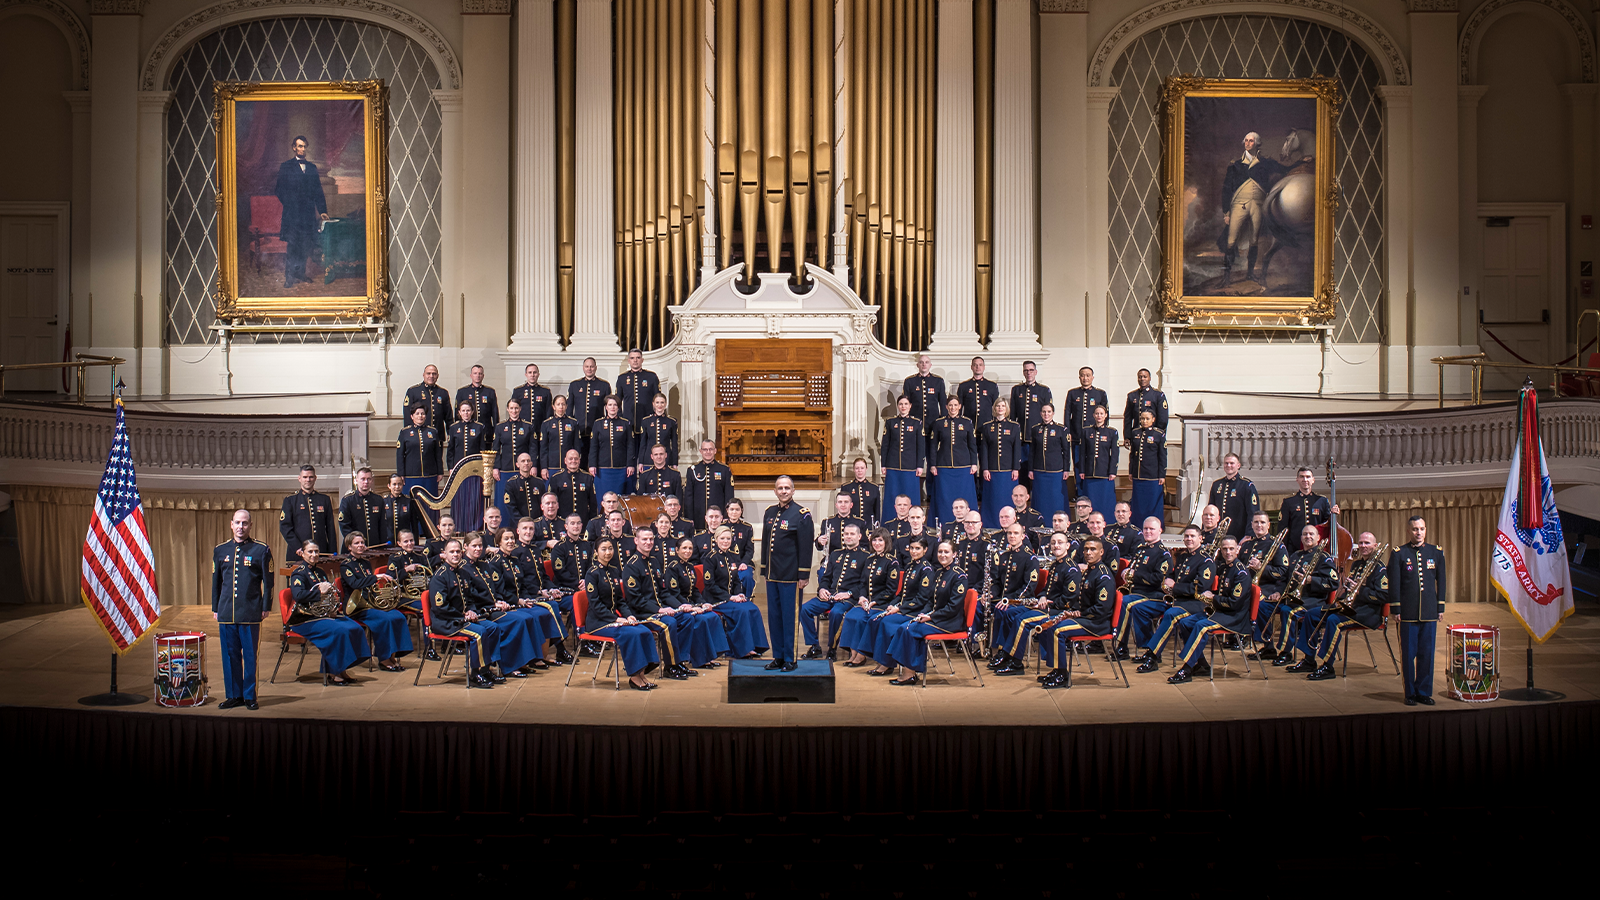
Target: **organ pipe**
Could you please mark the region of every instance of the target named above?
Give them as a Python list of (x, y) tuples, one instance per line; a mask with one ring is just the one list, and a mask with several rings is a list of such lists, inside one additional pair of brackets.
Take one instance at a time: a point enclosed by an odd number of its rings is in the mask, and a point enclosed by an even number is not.
[(991, 328), (993, 278), (992, 273), (994, 136), (994, 31), (995, 13), (993, 0), (976, 0), (974, 7), (974, 62), (975, 188), (976, 326), (980, 341), (986, 341)]
[(575, 129), (576, 0), (558, 0), (554, 8), (555, 42), (555, 96), (557, 127), (556, 161), (558, 177), (556, 203), (557, 247), (557, 311), (558, 333), (563, 344), (570, 339), (573, 329), (575, 242), (575, 198), (576, 194)]

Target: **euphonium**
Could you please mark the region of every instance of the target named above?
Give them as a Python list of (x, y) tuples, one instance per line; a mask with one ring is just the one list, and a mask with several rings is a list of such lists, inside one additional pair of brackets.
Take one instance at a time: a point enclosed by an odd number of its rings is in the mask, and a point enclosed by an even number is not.
[(1269, 545), (1264, 555), (1251, 555), (1250, 563), (1259, 562), (1263, 563), (1261, 569), (1251, 569), (1251, 579), (1252, 585), (1257, 584), (1261, 573), (1265, 570), (1266, 564), (1270, 562), (1282, 546), (1286, 538), (1289, 529), (1281, 529)]

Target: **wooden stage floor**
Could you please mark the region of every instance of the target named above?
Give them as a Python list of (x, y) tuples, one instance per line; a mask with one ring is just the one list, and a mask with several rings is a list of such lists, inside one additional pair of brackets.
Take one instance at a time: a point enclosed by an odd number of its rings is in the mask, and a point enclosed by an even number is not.
[[(1376, 671), (1358, 637), (1347, 676), (1317, 683), (1270, 668), (1265, 682), (1254, 662), (1247, 677), (1232, 653), (1233, 670), (1177, 687), (1164, 683), (1171, 668), (1142, 676), (1126, 666), (1133, 687), (1124, 688), (1101, 658), (1092, 677), (1080, 666), (1071, 689), (1046, 691), (1029, 675), (1001, 678), (985, 673), (985, 687), (977, 686), (959, 655), (953, 677), (936, 651), (940, 671), (928, 687), (896, 687), (859, 669), (837, 668), (837, 703), (829, 705), (792, 704), (728, 705), (725, 666), (686, 681), (665, 681), (653, 692), (614, 691), (608, 678), (590, 684), (594, 660), (583, 660), (570, 688), (563, 687), (568, 669), (557, 668), (489, 690), (466, 690), (459, 675), (447, 683), (430, 684), (438, 663), (429, 664), (420, 687), (411, 684), (419, 658), (407, 657), (403, 674), (353, 668), (358, 687), (323, 687), (315, 673), (317, 653), (309, 651), (303, 676), (293, 679), (296, 649), (286, 658), (277, 685), (266, 681), (278, 656), (279, 619), (264, 626), (260, 650), (260, 711), (217, 710), (223, 688), (215, 624), (205, 606), (170, 607), (156, 631), (207, 630), (206, 668), (212, 699), (198, 709), (163, 709), (150, 702), (130, 709), (181, 716), (212, 716), (381, 722), (437, 720), (481, 723), (731, 727), (1035, 725), (1073, 726), (1113, 723), (1195, 722), (1382, 714), (1429, 714), (1430, 708), (1403, 706), (1400, 684), (1379, 635), (1372, 635)], [(0, 704), (25, 707), (78, 708), (77, 698), (106, 690), (110, 657), (108, 642), (85, 607), (32, 607), (0, 610)], [(1600, 608), (1581, 607), (1551, 641), (1535, 649), (1537, 686), (1565, 693), (1568, 701), (1600, 700)], [(1499, 625), (1501, 690), (1524, 685), (1526, 635), (1503, 604), (1451, 604), (1444, 621)], [(120, 660), (120, 683), (124, 691), (152, 695), (153, 655), (149, 636)], [(1444, 696), (1445, 639), (1442, 627), (1435, 657), (1435, 710), (1495, 707), (1512, 703), (1464, 704)]]

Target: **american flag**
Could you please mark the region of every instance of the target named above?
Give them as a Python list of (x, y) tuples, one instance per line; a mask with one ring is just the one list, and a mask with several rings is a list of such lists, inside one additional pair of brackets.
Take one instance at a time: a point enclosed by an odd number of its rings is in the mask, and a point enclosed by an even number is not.
[(115, 399), (116, 425), (105, 471), (98, 490), (93, 515), (84, 545), (80, 582), (81, 599), (94, 612), (119, 653), (129, 648), (155, 623), (160, 614), (153, 560), (135, 477), (122, 399)]

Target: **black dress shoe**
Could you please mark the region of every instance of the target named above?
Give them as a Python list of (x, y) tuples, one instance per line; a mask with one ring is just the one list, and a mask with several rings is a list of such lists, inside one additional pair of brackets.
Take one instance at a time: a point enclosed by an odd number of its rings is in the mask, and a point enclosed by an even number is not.
[(1042, 677), (1042, 686), (1047, 689), (1064, 688), (1070, 687), (1070, 682), (1068, 677), (1065, 672), (1057, 671)]
[(474, 674), (469, 677), (469, 687), (475, 688), (488, 689), (492, 688), (494, 684), (493, 680), (487, 676), (480, 674)]
[(574, 660), (572, 654), (568, 651), (564, 645), (558, 644), (556, 649), (555, 660), (558, 665), (570, 665)]
[(379, 667), (381, 670), (391, 672), (400, 672), (405, 671), (404, 666), (398, 663), (382, 663)]
[(714, 660), (698, 667), (702, 669), (713, 669), (720, 668), (720, 664)]
[(535, 670), (546, 670), (549, 668), (549, 664), (541, 658), (532, 661), (528, 664), (528, 668)]
[(1175, 685), (1191, 682), (1192, 678), (1191, 672), (1188, 667), (1182, 667), (1167, 679), (1167, 683)]
[(1125, 646), (1117, 646), (1115, 653), (1115, 659), (1123, 661), (1127, 661), (1132, 658), (1129, 649)]
[(676, 665), (670, 665), (663, 668), (660, 676), (674, 680), (686, 680), (690, 677), (687, 671)]
[(1318, 667), (1307, 676), (1308, 680), (1313, 681), (1327, 680), (1337, 677), (1331, 662)]
[(791, 660), (785, 662), (780, 669), (785, 672), (792, 672), (798, 670), (798, 662)]
[(1136, 668), (1136, 672), (1141, 673), (1148, 673), (1156, 671), (1160, 668), (1160, 659), (1151, 654), (1147, 653), (1141, 659), (1140, 665)]
[(1278, 654), (1277, 649), (1269, 643), (1267, 644), (1258, 645), (1257, 655), (1259, 659), (1270, 660), (1275, 658)]
[(841, 664), (842, 667), (853, 668), (859, 667), (865, 665), (865, 662), (858, 662), (846, 661)]
[(1286, 652), (1272, 659), (1272, 666), (1279, 667), (1291, 666), (1295, 662), (1295, 658), (1292, 652)]
[(893, 685), (902, 686), (916, 685), (918, 681), (918, 677), (914, 672), (905, 677), (891, 680), (889, 683)]
[(506, 683), (507, 681), (506, 676), (497, 672), (494, 675), (490, 676), (493, 683), (497, 685)]
[(883, 677), (893, 675), (896, 673), (891, 669), (875, 670), (877, 669), (868, 672), (868, 676), (879, 677)]
[(782, 669), (785, 665), (783, 660), (775, 658), (763, 667), (766, 669), (775, 671)]
[(994, 670), (994, 674), (998, 676), (1011, 676), (1025, 673), (1025, 667), (1020, 660), (1010, 659), (1006, 665)]
[(259, 706), (256, 700), (245, 701), (245, 708), (252, 711), (258, 710)]
[(601, 654), (600, 646), (595, 642), (584, 642), (580, 648), (579, 656), (589, 658), (599, 658)]
[(1415, 697), (1409, 695), (1404, 698), (1404, 704), (1407, 706), (1413, 706), (1417, 705), (1417, 701)]
[(1002, 652), (997, 654), (986, 663), (987, 668), (994, 670), (1001, 668), (1008, 664), (1009, 658), (1008, 654)]
[(822, 658), (823, 654), (818, 646), (813, 645), (808, 648), (801, 658), (809, 660), (818, 659)]
[(1211, 675), (1211, 667), (1209, 663), (1203, 660), (1201, 660), (1189, 667), (1192, 675), (1198, 677)]
[(837, 652), (835, 649), (831, 649), (825, 654), (825, 658), (829, 661), (837, 661)]
[(423, 656), (425, 660), (434, 661), (440, 660), (440, 655), (436, 648), (431, 646), (426, 649)]
[(643, 684), (636, 683), (630, 680), (628, 684), (631, 689), (639, 691), (649, 691), (655, 689), (656, 685), (652, 683), (647, 682)]
[(1434, 706), (1436, 701), (1430, 696), (1418, 695), (1414, 698), (1419, 704), (1430, 706)]
[(1298, 674), (1313, 671), (1316, 667), (1315, 662), (1313, 658), (1308, 656), (1292, 664), (1285, 667), (1285, 672)]
[(509, 677), (512, 678), (524, 679), (529, 677), (529, 673), (520, 668), (509, 673)]
[(218, 709), (231, 709), (243, 705), (244, 701), (239, 698), (226, 698), (218, 704)]

